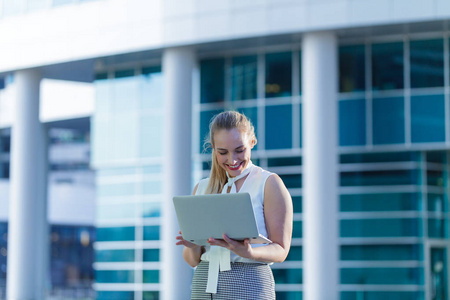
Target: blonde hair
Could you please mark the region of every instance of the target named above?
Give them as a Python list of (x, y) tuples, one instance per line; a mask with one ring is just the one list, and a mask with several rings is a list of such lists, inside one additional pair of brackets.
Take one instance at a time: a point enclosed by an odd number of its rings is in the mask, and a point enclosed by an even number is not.
[(236, 129), (243, 133), (246, 133), (248, 138), (253, 141), (252, 146), (256, 145), (257, 141), (254, 128), (250, 120), (243, 114), (236, 111), (225, 111), (213, 117), (209, 127), (209, 135), (205, 142), (205, 149), (211, 147), (212, 149), (212, 163), (209, 183), (205, 194), (211, 194), (220, 193), (227, 181), (226, 171), (218, 164), (214, 147), (214, 134), (218, 131), (223, 129), (227, 130)]

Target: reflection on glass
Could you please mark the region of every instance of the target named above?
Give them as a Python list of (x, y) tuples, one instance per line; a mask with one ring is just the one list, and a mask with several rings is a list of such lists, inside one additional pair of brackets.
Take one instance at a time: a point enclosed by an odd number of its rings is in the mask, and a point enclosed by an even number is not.
[(352, 45), (350, 46), (341, 46), (339, 49), (339, 92), (350, 92), (365, 91), (365, 45)]
[(403, 42), (396, 42), (394, 43), (390, 43), (372, 44), (372, 88), (374, 91), (381, 90), (386, 90), (401, 89), (404, 87), (403, 78)]
[(266, 59), (265, 72), (265, 94), (266, 98), (277, 97), (286, 97), (291, 96), (292, 84), (292, 52), (284, 52), (282, 53), (274, 53), (266, 54), (265, 59)]
[(404, 99), (399, 97), (393, 98), (377, 98), (373, 99), (373, 107), (372, 111), (373, 115), (373, 144), (387, 144), (404, 143), (405, 139), (404, 134), (405, 134), (404, 113)]
[(225, 90), (224, 91), (225, 73), (224, 67), (225, 65), (225, 61), (222, 57), (218, 59), (210, 59), (204, 60), (200, 62), (200, 103), (206, 103), (223, 102), (224, 98)]
[(339, 102), (339, 146), (346, 146), (365, 145), (366, 141), (366, 108), (365, 99), (359, 100), (347, 100)]
[(445, 99), (444, 95), (429, 95), (425, 96), (411, 96), (411, 139), (413, 143), (428, 142), (445, 142)]
[(448, 265), (447, 261), (446, 248), (431, 248), (430, 258), (431, 274), (431, 300), (447, 300), (447, 287)]
[(257, 95), (257, 55), (252, 55), (248, 56), (235, 57), (232, 59), (232, 63), (230, 72), (231, 78), (231, 100), (239, 100), (256, 99)]
[(410, 59), (411, 81), (411, 88), (434, 87), (440, 87), (444, 86), (444, 48), (442, 39), (438, 39), (434, 40), (430, 40), (410, 41)]

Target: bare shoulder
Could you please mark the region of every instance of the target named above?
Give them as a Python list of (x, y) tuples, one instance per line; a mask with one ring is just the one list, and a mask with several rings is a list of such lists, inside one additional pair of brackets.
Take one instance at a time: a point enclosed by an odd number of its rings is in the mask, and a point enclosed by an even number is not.
[(282, 180), (278, 175), (274, 173), (274, 174), (270, 175), (267, 180), (266, 182), (264, 194), (265, 194), (265, 198), (273, 198), (277, 199), (281, 198), (290, 199), (290, 195), (287, 189)]
[(281, 178), (277, 174), (273, 173), (268, 178), (266, 182), (265, 188), (265, 192), (273, 193), (274, 192), (280, 192), (286, 190), (287, 190)]

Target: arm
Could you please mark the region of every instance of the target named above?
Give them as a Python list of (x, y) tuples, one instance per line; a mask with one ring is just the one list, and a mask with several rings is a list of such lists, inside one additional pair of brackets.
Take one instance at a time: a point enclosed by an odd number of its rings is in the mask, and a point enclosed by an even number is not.
[(212, 245), (216, 245), (228, 248), (236, 254), (243, 257), (258, 261), (267, 262), (283, 262), (286, 258), (290, 248), (293, 222), (293, 213), (292, 200), (290, 195), (281, 179), (278, 175), (274, 174), (267, 179), (264, 194), (264, 209), (265, 221), (269, 239), (271, 239), (273, 243), (265, 246), (252, 248), (248, 240), (240, 242), (230, 239), (225, 235), (223, 236), (224, 240), (210, 239), (209, 242)]
[[(183, 239), (183, 238), (180, 231), (178, 236), (176, 237), (177, 241), (176, 245), (184, 245), (183, 253), (183, 257), (184, 259), (190, 266), (195, 267), (199, 264), (201, 255), (205, 252), (205, 251), (204, 247), (200, 246), (197, 245)], [(195, 195), (196, 191), (198, 187), (198, 183), (194, 189), (193, 194)]]

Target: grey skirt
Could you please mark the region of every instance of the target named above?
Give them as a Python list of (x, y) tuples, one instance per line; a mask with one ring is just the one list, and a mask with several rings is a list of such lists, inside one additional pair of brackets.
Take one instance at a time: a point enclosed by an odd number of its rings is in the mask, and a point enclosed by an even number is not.
[(273, 275), (271, 269), (267, 264), (247, 263), (231, 263), (231, 270), (227, 271), (219, 272), (217, 290), (217, 294), (205, 293), (207, 283), (209, 262), (201, 261), (194, 273), (191, 296), (191, 300), (215, 299), (220, 300), (275, 300), (275, 285)]

